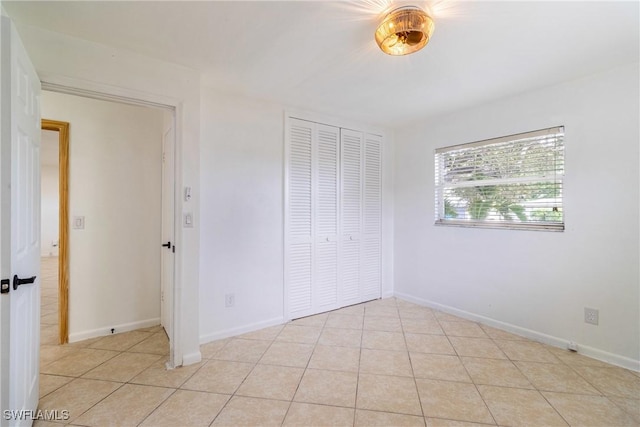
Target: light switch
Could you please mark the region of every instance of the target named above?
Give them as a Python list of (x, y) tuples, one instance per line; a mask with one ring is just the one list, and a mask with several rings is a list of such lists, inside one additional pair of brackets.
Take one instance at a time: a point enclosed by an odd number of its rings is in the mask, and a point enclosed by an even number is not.
[(85, 217), (83, 216), (74, 216), (73, 219), (73, 229), (84, 229), (85, 227)]
[(186, 212), (188, 213), (184, 213), (183, 220), (183, 226), (186, 228), (193, 228), (193, 214), (190, 212)]

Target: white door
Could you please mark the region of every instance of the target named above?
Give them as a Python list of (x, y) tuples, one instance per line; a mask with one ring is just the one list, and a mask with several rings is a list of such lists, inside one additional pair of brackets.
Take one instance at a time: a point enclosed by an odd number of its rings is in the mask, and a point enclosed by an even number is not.
[(161, 264), (162, 268), (161, 277), (161, 323), (165, 330), (169, 338), (172, 338), (172, 310), (175, 250), (174, 217), (174, 204), (175, 192), (174, 179), (175, 157), (175, 137), (173, 125), (163, 134), (162, 181), (162, 240)]
[(341, 166), (342, 172), (341, 191), (341, 277), (342, 305), (349, 305), (358, 303), (363, 301), (361, 297), (361, 241), (362, 215), (362, 159), (363, 133), (341, 128)]
[(339, 143), (339, 128), (315, 123), (314, 142), (314, 177), (313, 181), (314, 205), (312, 221), (314, 232), (314, 256), (313, 260), (314, 272), (312, 281), (314, 291), (312, 314), (332, 310), (338, 308), (339, 301), (338, 248), (338, 221)]
[(285, 125), (285, 314), (288, 319), (294, 319), (381, 297), (381, 233), (382, 215), (381, 206), (382, 184), (381, 177), (382, 137), (373, 134), (287, 117)]
[(313, 203), (312, 190), (312, 142), (315, 124), (310, 122), (296, 119), (288, 118), (286, 127), (285, 144), (285, 154), (287, 166), (285, 170), (285, 191), (286, 195), (285, 224), (285, 312), (290, 319), (305, 316), (311, 313), (313, 301), (312, 296), (312, 240), (313, 236), (312, 217), (312, 207)]
[(40, 143), (40, 82), (13, 25), (9, 19), (3, 16), (0, 22), (0, 93), (2, 101), (1, 109), (0, 156), (1, 161), (0, 178), (1, 219), (0, 232), (0, 278), (10, 282), (9, 293), (0, 295), (2, 363), (0, 367), (0, 375), (2, 383), (2, 419), (6, 416), (5, 410), (13, 411), (15, 420), (8, 421), (9, 425), (30, 425), (31, 421), (25, 411), (35, 411), (38, 403), (39, 372), (40, 262), (40, 171), (39, 167)]
[(372, 300), (381, 297), (381, 255), (382, 213), (381, 209), (382, 195), (381, 165), (382, 153), (382, 140), (380, 136), (365, 133), (365, 138), (363, 150), (363, 215), (361, 265), (362, 282), (361, 295), (362, 301)]
[(339, 128), (301, 120), (290, 118), (286, 127), (287, 131), (286, 153), (287, 159), (286, 180), (287, 196), (285, 250), (286, 291), (288, 308), (287, 312), (290, 318), (297, 318), (335, 309), (339, 307), (339, 284), (338, 255), (339, 219), (338, 215), (339, 197)]

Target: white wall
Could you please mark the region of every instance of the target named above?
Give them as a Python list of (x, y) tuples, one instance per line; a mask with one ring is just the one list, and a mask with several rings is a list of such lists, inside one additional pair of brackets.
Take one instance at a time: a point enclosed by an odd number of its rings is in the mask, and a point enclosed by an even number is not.
[[(44, 91), (42, 95), (42, 117), (70, 123), (69, 184), (70, 233), (69, 240), (70, 277), (69, 282), (69, 339), (73, 341), (106, 334), (113, 328), (117, 331), (159, 324), (160, 310), (161, 190), (162, 127), (164, 113), (160, 110), (127, 105)], [(75, 229), (72, 225), (74, 216), (85, 216), (85, 229)]]
[[(503, 326), (560, 346), (567, 340), (575, 341), (585, 353), (636, 369), (640, 368), (639, 221), (639, 101), (638, 64), (629, 66), (445, 116), (432, 118), (397, 130), (395, 157), (395, 293), (432, 305), (440, 305), (476, 319), (502, 322)], [(566, 155), (565, 197), (566, 229), (563, 233), (445, 227), (434, 226), (434, 148), (549, 127), (564, 124)], [(584, 306), (600, 309), (600, 326), (586, 325), (583, 320)]]
[(176, 227), (176, 297), (177, 315), (175, 331), (177, 338), (173, 343), (176, 365), (195, 363), (200, 360), (199, 343), (198, 288), (199, 258), (199, 209), (200, 77), (199, 72), (123, 50), (25, 25), (17, 25), (18, 31), (42, 81), (70, 87), (155, 102), (176, 107), (176, 158), (178, 173), (176, 180), (177, 191), (181, 194), (184, 186), (192, 187), (192, 199), (186, 203), (181, 197), (176, 197), (176, 212), (195, 212), (195, 225), (191, 228)]
[(41, 254), (43, 257), (54, 256), (58, 256), (59, 228), (59, 169), (57, 166), (43, 165), (41, 168)]
[[(201, 186), (201, 204), (200, 319), (201, 343), (283, 321), (283, 243), (284, 107), (244, 98), (223, 95), (209, 89), (203, 89), (202, 97)], [(389, 137), (385, 149), (383, 208), (384, 216), (383, 238), (387, 242), (392, 242), (392, 208)], [(393, 285), (391, 247), (389, 243), (383, 265), (383, 294), (392, 294)], [(235, 308), (225, 308), (224, 298), (227, 293), (235, 293)]]

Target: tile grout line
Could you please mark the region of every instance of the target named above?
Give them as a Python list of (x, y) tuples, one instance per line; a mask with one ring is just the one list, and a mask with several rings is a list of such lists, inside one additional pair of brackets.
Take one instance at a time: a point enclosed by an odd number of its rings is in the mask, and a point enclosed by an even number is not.
[(417, 384), (417, 380), (415, 376), (415, 371), (413, 367), (413, 361), (410, 354), (409, 347), (407, 341), (403, 323), (399, 308), (397, 306), (397, 299), (396, 302), (396, 308), (398, 311), (398, 316), (400, 320), (401, 329), (406, 351), (407, 357), (408, 357), (415, 389), (417, 397), (418, 397), (418, 401), (420, 405), (422, 415), (422, 419), (426, 427), (427, 424), (427, 416), (425, 413), (421, 398), (419, 389)]
[[(246, 375), (240, 383), (234, 390), (229, 397), (229, 398), (225, 403), (220, 409), (209, 425), (212, 426), (215, 421), (220, 415), (231, 401), (235, 396), (236, 398), (236, 393), (255, 369), (259, 361), (268, 350), (275, 341), (277, 337), (284, 329), (283, 327), (282, 329), (271, 342), (265, 351), (255, 363), (254, 362), (252, 368)], [(231, 340), (227, 342), (224, 346), (216, 351), (214, 355), (218, 353), (223, 349), (228, 346), (230, 342), (232, 342), (235, 337), (231, 337)], [(211, 360), (219, 360), (217, 359), (208, 359)], [(245, 396), (237, 396), (239, 397), (247, 397)], [(247, 363), (246, 361), (242, 363)], [(201, 367), (199, 370), (203, 368)]]
[(356, 426), (358, 409), (358, 399), (360, 388), (361, 365), (362, 361), (363, 349), (364, 333), (365, 329), (366, 307), (363, 307), (362, 324), (361, 323), (362, 329), (359, 330), (360, 335), (360, 339), (358, 349), (358, 368), (356, 384), (356, 393), (354, 407), (354, 418), (353, 423), (354, 427)]
[(353, 421), (352, 424), (355, 427), (357, 418), (358, 404), (358, 394), (359, 390), (360, 374), (362, 359), (362, 353), (364, 334), (364, 324), (366, 313), (366, 307), (363, 307), (362, 325), (362, 329), (360, 329), (360, 344), (358, 348), (358, 369), (356, 379), (356, 389), (354, 407)]
[[(479, 390), (478, 386), (469, 372), (467, 368), (464, 364), (461, 358), (462, 357), (451, 341), (449, 336), (446, 332), (445, 328), (441, 324), (439, 319), (437, 319), (438, 322), (454, 351), (459, 362), (467, 374), (477, 393), (491, 417), (493, 419), (494, 425), (499, 425), (494, 415), (486, 401)], [(490, 341), (493, 343), (493, 340)]]
[[(230, 396), (226, 403), (219, 411), (209, 425), (212, 425), (227, 406), (230, 401), (235, 397), (255, 398), (257, 397), (237, 395), (236, 393), (255, 369), (264, 356), (272, 346), (273, 344), (277, 342), (277, 338), (284, 330), (287, 325), (291, 325), (294, 321), (291, 321), (284, 324), (284, 326), (271, 341), (268, 347), (264, 351), (258, 360), (255, 362), (253, 367), (249, 373), (244, 377), (242, 381)], [(302, 375), (294, 393), (290, 401), (288, 400), (284, 400), (289, 402), (289, 405), (283, 419), (281, 424), (283, 423), (293, 402), (293, 399), (297, 391), (306, 371), (306, 368), (304, 368)], [(307, 363), (307, 367), (315, 349), (315, 343), (312, 352)], [(263, 397), (259, 399), (284, 401), (283, 400), (266, 398)], [(289, 366), (284, 366), (268, 364), (263, 364), (268, 366), (291, 367)], [(296, 344), (295, 342), (284, 341), (284, 343), (289, 343)], [(316, 340), (316, 344), (319, 339), (321, 332)], [(217, 353), (222, 350), (222, 348), (215, 352)], [(226, 347), (227, 343), (223, 348)], [(323, 326), (321, 330), (325, 327)]]
[(310, 356), (304, 368), (301, 376), (296, 387), (295, 391), (294, 391), (288, 406), (281, 423), (281, 427), (283, 425), (288, 415), (296, 395), (307, 371), (309, 365), (314, 353), (327, 321), (328, 315), (323, 323), (317, 338), (316, 339)]
[[(123, 350), (116, 350), (100, 348), (93, 348), (89, 346), (85, 347), (79, 347), (74, 353), (66, 355), (57, 359), (53, 360), (45, 365), (40, 367), (40, 369), (56, 362), (67, 358), (84, 350), (113, 351), (117, 353), (111, 357), (81, 373), (77, 376), (69, 376), (43, 373), (40, 371), (37, 375), (48, 375), (61, 376), (67, 378), (73, 378), (67, 383), (62, 385), (42, 396), (44, 398), (65, 386), (71, 384), (77, 380), (98, 381), (102, 381), (120, 385), (75, 417), (76, 420), (85, 414), (129, 383), (137, 374), (132, 377), (129, 381), (124, 382), (101, 379), (85, 378), (85, 375), (110, 361), (123, 354), (142, 354), (140, 353), (129, 352), (130, 349), (156, 334), (151, 332), (148, 336), (133, 344)], [(158, 406), (175, 393), (176, 389), (172, 389), (175, 390), (161, 402)], [(154, 408), (147, 416), (154, 412), (158, 408)], [(147, 369), (150, 365), (141, 370), (138, 374)], [(101, 339), (110, 337), (108, 335)], [(42, 328), (42, 321), (40, 325)], [(164, 355), (159, 356), (163, 357)], [(42, 286), (41, 291), (42, 294)]]
[(177, 393), (177, 389), (173, 388), (170, 389), (174, 390), (165, 398), (161, 401), (144, 417), (143, 418), (137, 425), (138, 426), (142, 425), (147, 418), (148, 418), (159, 408), (175, 394)]
[[(554, 358), (558, 360), (558, 363), (543, 361), (529, 361), (525, 360), (520, 362), (541, 364), (542, 365), (556, 365), (568, 369), (595, 389), (600, 395), (565, 392), (553, 392), (567, 395), (596, 396), (600, 398), (604, 397), (606, 401), (626, 415), (633, 418), (633, 414), (631, 414), (619, 404), (610, 399), (614, 397), (619, 397), (623, 399), (628, 399), (627, 397), (607, 394), (604, 390), (596, 386), (572, 365), (547, 349), (541, 344), (531, 340), (511, 340), (504, 338), (495, 338), (487, 333), (483, 327), (483, 331), (493, 343), (504, 353), (502, 349), (495, 340), (513, 342), (535, 343), (539, 344), (546, 350), (551, 353)], [(325, 330), (329, 328), (327, 325), (328, 321), (328, 315), (324, 320), (314, 344), (305, 368), (303, 369), (302, 374), (291, 399), (286, 401), (289, 403), (282, 422), (283, 424), (286, 419), (292, 406), (295, 397), (300, 387), (302, 380), (309, 369), (311, 360), (319, 344), (320, 338)], [(139, 423), (143, 423), (172, 397), (188, 381), (195, 375), (200, 372), (203, 368), (211, 359), (206, 359), (202, 365), (189, 375), (176, 387), (162, 387), (173, 390), (167, 397), (156, 405)], [(254, 370), (272, 346), (284, 328), (282, 328), (274, 338), (270, 340), (270, 344), (260, 357), (257, 362), (253, 363), (252, 369), (245, 377), (242, 382), (231, 395), (227, 395), (228, 399), (218, 412), (212, 419), (211, 423), (212, 425), (229, 403), (237, 395), (236, 392), (246, 379)], [(359, 359), (356, 386), (356, 400), (354, 405), (353, 426), (356, 422), (357, 406), (357, 400), (359, 389), (359, 383), (361, 367), (364, 332), (364, 322), (366, 318), (366, 305), (363, 309), (362, 323), (362, 329), (359, 330), (360, 334)], [(424, 412), (417, 387), (417, 379), (413, 370), (413, 362), (410, 356), (407, 341), (406, 335), (400, 314), (400, 309), (397, 298), (395, 300), (395, 308), (397, 312), (400, 323), (407, 355), (409, 357), (410, 367), (413, 374), (414, 383), (420, 404), (424, 422), (426, 423), (427, 416)], [(449, 343), (451, 345), (458, 360), (463, 366), (476, 390), (480, 396), (492, 417), (495, 423), (495, 418), (479, 390), (478, 385), (470, 374), (466, 365), (462, 362), (462, 358), (455, 347), (453, 347), (449, 334), (445, 332), (444, 335)], [(146, 367), (139, 372), (126, 382), (120, 384), (117, 388), (101, 399), (79, 415), (76, 419), (82, 416), (105, 400), (124, 386), (129, 384), (138, 385), (145, 385), (131, 382), (136, 376), (150, 368), (153, 364)], [(143, 353), (130, 352), (129, 349), (119, 350), (115, 355), (80, 375), (84, 375), (125, 353), (132, 354), (141, 354)], [(72, 378), (70, 382), (50, 391), (42, 397), (48, 396), (66, 385), (71, 383), (78, 379), (94, 380), (89, 378), (85, 378), (81, 376), (76, 377), (56, 374), (43, 374), (46, 375), (57, 376), (67, 378)], [(529, 378), (515, 362), (517, 363), (507, 355), (505, 359), (497, 359), (489, 357), (482, 357), (479, 359), (490, 360), (506, 360), (516, 367), (517, 371), (525, 378), (530, 381)], [(536, 392), (543, 397), (549, 406), (551, 406), (560, 418), (567, 421), (551, 402), (542, 394), (542, 390), (532, 383), (530, 384)], [(489, 386), (508, 389), (510, 388), (526, 390), (532, 390), (523, 387), (503, 386), (486, 384)], [(373, 409), (370, 411), (385, 413), (395, 413), (392, 411), (386, 411)], [(313, 404), (322, 406), (333, 407), (341, 405), (321, 404)], [(227, 341), (221, 348), (216, 351), (216, 353), (220, 351), (227, 346), (230, 341)], [(331, 345), (333, 347), (347, 348), (351, 346)], [(118, 383), (119, 381), (100, 380), (98, 379), (94, 381), (105, 381)], [(93, 349), (89, 347), (79, 347), (78, 350), (89, 349)], [(440, 320), (434, 316), (437, 323), (441, 328)], [(610, 369), (617, 368), (607, 366), (600, 369)], [(63, 359), (71, 355), (66, 355), (54, 361)], [(267, 400), (279, 400), (281, 399), (257, 398)], [(204, 392), (210, 394), (222, 394), (220, 393), (212, 393), (205, 391)], [(479, 338), (477, 337), (459, 337), (462, 338)], [(377, 316), (383, 317), (394, 318), (390, 316)], [(458, 381), (451, 381), (447, 380), (447, 382), (460, 382)], [(428, 335), (443, 335), (437, 334), (425, 334)], [(131, 348), (136, 346), (138, 344), (134, 344)], [(474, 355), (468, 357), (476, 358)], [(277, 367), (282, 365), (273, 365)], [(398, 375), (389, 375), (394, 376), (398, 377)], [(375, 316), (375, 312), (371, 316)], [(588, 364), (584, 366), (590, 367)], [(104, 349), (94, 349), (98, 350)]]

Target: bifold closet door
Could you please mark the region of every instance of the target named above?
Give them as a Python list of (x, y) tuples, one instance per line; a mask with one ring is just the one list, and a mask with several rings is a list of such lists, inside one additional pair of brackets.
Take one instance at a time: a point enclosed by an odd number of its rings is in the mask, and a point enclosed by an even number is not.
[(324, 125), (316, 124), (316, 144), (314, 168), (316, 172), (313, 184), (315, 205), (312, 220), (315, 233), (314, 277), (313, 314), (338, 308), (338, 215), (339, 145), (339, 128)]
[(288, 318), (294, 319), (381, 297), (381, 164), (382, 150), (381, 137), (365, 133), (287, 117), (285, 149), (286, 166), (285, 173), (285, 310)]
[(290, 118), (286, 130), (287, 141), (285, 147), (287, 160), (286, 187), (288, 201), (285, 219), (285, 281), (287, 312), (292, 319), (334, 309), (338, 307), (338, 236), (339, 128), (314, 123)]
[(341, 250), (341, 279), (340, 283), (341, 297), (341, 306), (359, 303), (381, 297), (381, 164), (382, 148), (380, 136), (341, 128)]
[(285, 215), (285, 301), (288, 306), (286, 311), (293, 317), (298, 314), (310, 311), (312, 299), (312, 153), (313, 123), (298, 120), (290, 119), (286, 128), (286, 141), (285, 146), (287, 166), (286, 171), (286, 196), (288, 200)]
[(363, 301), (369, 300), (381, 297), (381, 264), (382, 206), (382, 180), (381, 172), (382, 150), (382, 141), (380, 136), (365, 133), (365, 138), (363, 150), (363, 216), (361, 264), (362, 284), (361, 296)]
[(343, 306), (362, 302), (361, 281), (361, 239), (362, 217), (362, 163), (363, 133), (341, 128), (341, 245), (341, 302)]

